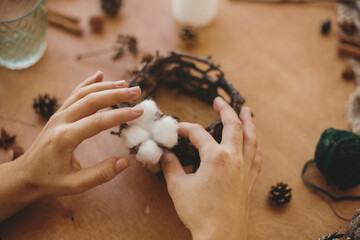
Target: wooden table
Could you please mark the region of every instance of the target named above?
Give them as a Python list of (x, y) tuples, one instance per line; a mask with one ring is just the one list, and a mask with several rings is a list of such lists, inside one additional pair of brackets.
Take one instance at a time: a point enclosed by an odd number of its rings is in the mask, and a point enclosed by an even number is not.
[[(212, 55), (215, 62), (220, 63), (228, 78), (246, 99), (255, 114), (255, 121), (263, 148), (263, 168), (252, 193), (249, 233), (249, 239), (316, 239), (320, 235), (346, 227), (347, 223), (336, 218), (326, 203), (306, 188), (301, 178), (301, 172), (304, 162), (312, 157), (321, 132), (331, 126), (347, 130), (345, 105), (349, 95), (355, 87), (354, 83), (343, 81), (340, 77), (344, 64), (336, 52), (338, 29), (334, 28), (327, 38), (320, 34), (320, 23), (327, 18), (336, 21), (335, 4), (317, 4), (272, 5), (232, 2), (221, 0), (219, 16), (213, 24), (199, 32), (199, 43), (197, 47), (186, 52), (201, 56)], [(86, 33), (83, 37), (76, 37), (52, 27), (48, 27), (47, 38), (48, 47), (44, 57), (33, 67), (20, 71), (11, 71), (0, 67), (0, 126), (17, 135), (19, 144), (28, 149), (44, 125), (32, 110), (32, 101), (37, 94), (48, 92), (59, 97), (60, 102), (66, 99), (74, 88), (85, 78), (99, 69), (103, 71), (107, 81), (129, 78), (128, 71), (137, 66), (139, 59), (127, 56), (114, 63), (109, 55), (77, 62), (74, 55), (93, 49), (100, 49), (113, 44), (118, 33), (133, 34), (138, 37), (141, 52), (154, 52), (158, 50), (164, 54), (171, 50), (181, 50), (177, 35), (178, 27), (170, 15), (170, 0), (136, 0), (126, 1), (119, 18), (106, 20), (105, 33), (98, 35), (91, 34), (87, 22), (90, 16), (100, 12), (99, 1), (74, 0), (49, 0), (48, 5), (61, 11), (80, 16)], [(166, 184), (133, 161), (130, 168), (110, 182), (84, 193), (73, 196), (40, 200), (32, 204), (0, 225), (0, 238), (4, 240), (33, 239), (190, 239), (191, 235), (178, 218), (166, 189)], [(124, 153), (116, 138), (106, 131), (82, 143), (76, 153), (83, 166), (92, 165), (110, 156)], [(275, 208), (268, 203), (267, 196), (270, 186), (279, 181), (286, 181), (293, 189), (293, 201), (285, 208)], [(191, 109), (203, 110), (199, 115), (187, 115), (188, 119), (206, 124), (215, 120), (208, 114), (210, 107), (203, 108), (201, 104), (195, 104)], [(336, 210), (349, 217), (355, 212), (360, 203), (335, 203)], [(179, 106), (173, 108), (166, 97), (162, 97), (161, 108), (176, 110)], [(0, 150), (1, 162), (9, 161), (6, 151)], [(17, 119), (32, 124), (26, 125), (10, 119)]]

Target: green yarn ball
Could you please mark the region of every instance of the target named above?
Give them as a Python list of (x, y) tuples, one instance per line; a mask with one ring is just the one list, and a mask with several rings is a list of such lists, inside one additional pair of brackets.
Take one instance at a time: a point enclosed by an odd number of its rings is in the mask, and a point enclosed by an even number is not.
[(360, 184), (360, 136), (352, 132), (342, 130), (338, 130), (333, 128), (329, 128), (323, 132), (316, 148), (315, 157), (316, 166), (325, 177), (328, 185), (333, 185), (343, 191), (353, 188)]

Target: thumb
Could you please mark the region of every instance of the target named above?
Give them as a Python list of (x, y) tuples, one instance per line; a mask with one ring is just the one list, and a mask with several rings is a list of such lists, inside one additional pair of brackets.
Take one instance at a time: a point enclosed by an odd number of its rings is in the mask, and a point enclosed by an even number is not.
[(109, 181), (121, 172), (130, 166), (129, 160), (124, 157), (112, 157), (105, 160), (93, 166), (86, 168), (82, 169), (70, 177), (69, 182), (75, 185), (74, 187), (76, 192), (82, 192), (99, 185)]
[(169, 183), (178, 177), (181, 177), (186, 175), (186, 174), (178, 159), (175, 154), (174, 154), (168, 150), (165, 150), (163, 155), (161, 159), (162, 170), (167, 183), (169, 186)]

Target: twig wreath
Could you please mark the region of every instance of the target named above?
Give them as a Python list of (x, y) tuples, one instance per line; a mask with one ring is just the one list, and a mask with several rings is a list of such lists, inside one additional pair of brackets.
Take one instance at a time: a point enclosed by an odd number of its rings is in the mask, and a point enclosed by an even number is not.
[[(162, 85), (171, 88), (176, 88), (179, 92), (197, 97), (209, 104), (212, 104), (213, 100), (220, 95), (219, 89), (221, 89), (227, 94), (230, 99), (229, 103), (236, 113), (239, 114), (241, 106), (244, 104), (245, 100), (229, 81), (225, 78), (224, 73), (220, 68), (220, 66), (213, 63), (210, 56), (205, 58), (201, 58), (181, 53), (172, 52), (167, 56), (163, 56), (158, 53), (152, 58), (147, 58), (135, 72), (128, 84), (129, 87), (138, 86), (142, 89), (143, 94), (140, 101), (147, 98), (151, 98)], [(197, 170), (200, 164), (200, 159), (198, 151), (187, 139), (180, 137), (176, 146), (170, 150), (178, 157), (183, 166), (193, 166), (193, 173)], [(219, 119), (214, 123), (205, 128), (213, 137), (217, 142), (221, 143), (223, 125)], [(118, 104), (113, 107), (118, 108), (132, 106), (136, 105), (135, 101)], [(122, 131), (127, 125), (122, 123), (118, 132), (112, 132), (112, 134), (120, 136)]]

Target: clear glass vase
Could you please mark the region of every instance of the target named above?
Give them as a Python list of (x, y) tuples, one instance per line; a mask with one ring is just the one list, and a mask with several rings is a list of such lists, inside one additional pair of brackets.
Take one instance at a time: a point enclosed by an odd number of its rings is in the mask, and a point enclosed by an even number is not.
[(47, 21), (45, 4), (43, 0), (0, 0), (0, 65), (10, 69), (23, 69), (33, 65), (42, 57), (45, 51), (46, 47), (45, 37)]

